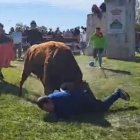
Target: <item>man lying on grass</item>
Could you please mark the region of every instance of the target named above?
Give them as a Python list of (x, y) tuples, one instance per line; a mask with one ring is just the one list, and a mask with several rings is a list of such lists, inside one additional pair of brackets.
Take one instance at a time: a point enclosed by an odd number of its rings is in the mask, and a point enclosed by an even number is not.
[(113, 93), (103, 101), (96, 99), (96, 97), (92, 94), (90, 89), (88, 87), (86, 82), (83, 82), (84, 86), (83, 85), (76, 88), (72, 88), (75, 87), (70, 83), (65, 83), (61, 86), (60, 91), (57, 91), (52, 93), (47, 96), (40, 97), (37, 102), (38, 106), (43, 110), (47, 112), (53, 113), (55, 114), (57, 118), (68, 119), (69, 119), (74, 116), (83, 114), (87, 113), (96, 112), (94, 113), (99, 112), (104, 113), (109, 110), (109, 109), (113, 103), (119, 99), (124, 99), (122, 100), (129, 101), (130, 99), (130, 97), (127, 92), (126, 92), (122, 89), (115, 89)]

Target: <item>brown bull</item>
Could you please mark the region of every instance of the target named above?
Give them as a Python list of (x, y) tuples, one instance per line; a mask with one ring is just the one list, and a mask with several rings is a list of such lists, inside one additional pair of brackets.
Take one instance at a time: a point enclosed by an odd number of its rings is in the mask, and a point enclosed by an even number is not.
[(41, 43), (43, 44), (34, 45), (30, 48), (28, 50), (25, 57), (24, 70), (23, 68), (22, 78), (20, 82), (20, 90), (19, 95), (22, 95), (22, 87), (24, 82), (31, 73), (35, 74), (41, 81), (44, 87), (44, 90), (45, 94), (49, 94), (51, 92), (56, 89), (59, 89), (62, 83), (67, 82), (71, 82), (78, 83), (82, 81), (82, 73), (70, 49), (70, 48), (63, 43), (59, 42), (49, 41), (51, 42)]

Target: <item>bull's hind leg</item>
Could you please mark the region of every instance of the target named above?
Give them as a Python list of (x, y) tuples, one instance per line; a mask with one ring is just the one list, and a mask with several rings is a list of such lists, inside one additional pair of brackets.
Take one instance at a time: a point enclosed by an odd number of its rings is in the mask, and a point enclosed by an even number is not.
[(28, 70), (28, 71), (23, 70), (22, 77), (20, 82), (19, 93), (19, 94), (17, 95), (22, 96), (22, 87), (25, 81), (28, 77), (30, 75), (31, 71)]
[(44, 65), (44, 69), (43, 74), (42, 83), (44, 87), (44, 94), (47, 95), (52, 91), (50, 87), (50, 83), (49, 85), (50, 82), (48, 76), (49, 75), (48, 71), (48, 67), (49, 63), (45, 63)]

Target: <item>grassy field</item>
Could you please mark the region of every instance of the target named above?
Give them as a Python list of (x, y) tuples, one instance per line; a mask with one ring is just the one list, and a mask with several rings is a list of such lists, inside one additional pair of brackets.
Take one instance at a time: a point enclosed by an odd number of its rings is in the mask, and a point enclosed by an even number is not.
[(120, 87), (126, 90), (130, 93), (131, 98), (131, 102), (125, 102), (120, 100), (114, 104), (110, 110), (105, 116), (101, 118), (96, 114), (92, 114), (85, 116), (81, 116), (78, 121), (72, 121), (68, 122), (62, 121), (57, 121), (53, 118), (49, 117), (49, 115), (41, 110), (34, 104), (33, 105), (32, 100), (36, 100), (40, 95), (43, 95), (43, 88), (40, 82), (34, 76), (30, 76), (28, 80), (24, 83), (24, 97), (21, 98), (17, 96), (19, 82), (22, 71), (22, 62), (13, 62), (12, 67), (3, 70), (5, 78), (5, 83), (0, 82), (0, 140), (140, 140), (140, 75), (140, 58), (135, 62), (120, 61), (108, 59), (104, 58), (104, 69), (92, 68), (88, 67), (88, 63), (91, 59), (91, 57), (85, 56), (76, 56), (76, 59), (83, 72), (84, 78), (89, 84), (91, 88), (97, 97), (101, 99), (111, 94), (116, 87)]

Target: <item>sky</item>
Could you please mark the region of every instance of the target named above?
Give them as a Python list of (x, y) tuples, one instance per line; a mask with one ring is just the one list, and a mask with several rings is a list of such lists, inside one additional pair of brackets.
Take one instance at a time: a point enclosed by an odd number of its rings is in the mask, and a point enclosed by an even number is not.
[(54, 31), (58, 26), (62, 30), (64, 30), (72, 28), (79, 26), (86, 26), (86, 20), (87, 14), (91, 14), (91, 8), (93, 4), (97, 4), (99, 6), (105, 0), (0, 0), (0, 21), (3, 25), (4, 23), (4, 28), (6, 32), (10, 32), (9, 31), (11, 27), (15, 27), (16, 23), (22, 23), (25, 25), (29, 26), (31, 21), (35, 20), (38, 26), (45, 26), (48, 28), (53, 28)]

